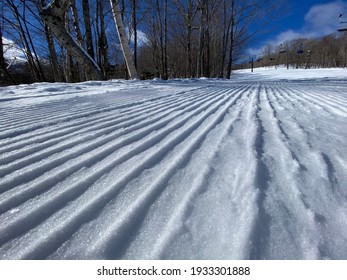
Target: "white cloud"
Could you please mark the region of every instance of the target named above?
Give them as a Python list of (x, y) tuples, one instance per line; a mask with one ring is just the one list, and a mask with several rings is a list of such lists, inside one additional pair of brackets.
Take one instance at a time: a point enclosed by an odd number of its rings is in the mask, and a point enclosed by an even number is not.
[[(301, 29), (295, 30), (290, 29), (282, 32), (273, 38), (265, 41), (262, 43), (260, 48), (256, 49), (248, 49), (247, 52), (251, 55), (256, 55), (262, 53), (262, 51), (268, 44), (275, 45), (279, 45), (284, 42), (298, 38), (312, 38), (319, 37), (330, 34), (336, 31), (338, 24), (338, 15), (347, 10), (347, 3), (343, 1), (336, 1), (323, 4), (318, 4), (311, 7), (307, 13), (304, 18), (304, 23)], [(347, 13), (345, 17), (347, 19)]]
[(277, 35), (274, 39), (270, 40), (267, 41), (267, 44), (276, 45), (278, 45), (286, 41), (292, 40), (301, 36), (302, 36), (301, 33), (290, 29), (290, 30), (285, 31)]
[[(141, 46), (148, 43), (149, 41), (148, 36), (143, 31), (139, 30), (137, 30), (137, 43), (140, 47)], [(134, 34), (132, 31), (130, 34), (130, 41), (133, 45), (134, 41)], [(129, 37), (129, 30), (130, 29), (126, 28), (126, 31)]]
[(326, 35), (335, 32), (337, 28), (338, 18), (339, 14), (346, 9), (347, 5), (341, 1), (330, 2), (330, 3), (315, 5), (311, 7), (309, 11), (305, 16), (305, 24), (302, 30), (303, 34), (307, 34), (311, 37), (317, 37)]
[(4, 47), (4, 55), (6, 59), (10, 61), (11, 64), (14, 61), (25, 61), (26, 59), (24, 50), (17, 46), (14, 41), (8, 39), (3, 37), (2, 39)]

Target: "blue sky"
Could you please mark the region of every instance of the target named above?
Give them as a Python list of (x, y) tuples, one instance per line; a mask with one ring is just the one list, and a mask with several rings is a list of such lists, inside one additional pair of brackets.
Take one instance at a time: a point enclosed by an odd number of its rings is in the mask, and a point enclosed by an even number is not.
[(262, 34), (254, 44), (248, 49), (248, 53), (252, 55), (256, 55), (260, 54), (262, 48), (269, 44), (278, 45), (287, 40), (290, 40), (302, 37), (309, 38), (314, 38), (330, 34), (336, 31), (338, 24), (338, 17), (340, 13), (345, 13), (345, 19), (347, 22), (347, 1), (337, 0), (287, 0), (288, 6), (282, 17), (273, 21), (268, 25), (266, 34)]
[(288, 40), (299, 38), (307, 38), (318, 37), (330, 34), (336, 31), (338, 24), (338, 16), (341, 12), (345, 14), (345, 21), (347, 21), (347, 0), (286, 0), (287, 4), (285, 7), (281, 8), (281, 15), (276, 19), (271, 21), (266, 28), (266, 32), (262, 34), (258, 34), (256, 42), (249, 46), (246, 52), (246, 56), (254, 56), (261, 55), (262, 51), (262, 48), (269, 44), (278, 45)]

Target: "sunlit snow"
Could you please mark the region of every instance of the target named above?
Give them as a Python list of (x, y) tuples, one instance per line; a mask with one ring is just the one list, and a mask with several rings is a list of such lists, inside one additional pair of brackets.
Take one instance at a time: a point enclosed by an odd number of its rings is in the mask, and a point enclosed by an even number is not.
[(0, 88), (0, 259), (347, 259), (347, 69), (255, 69), (254, 74), (248, 70), (236, 71), (231, 80), (203, 79), (190, 79), (138, 81), (119, 80), (73, 84), (49, 83), (4, 87)]

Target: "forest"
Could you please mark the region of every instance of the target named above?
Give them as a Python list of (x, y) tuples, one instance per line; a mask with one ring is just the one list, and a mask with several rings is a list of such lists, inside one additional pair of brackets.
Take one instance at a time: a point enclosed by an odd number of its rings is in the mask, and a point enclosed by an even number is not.
[[(248, 1), (240, 0), (101, 0), (94, 1), (81, 0), (3, 0), (0, 5), (0, 71), (2, 85), (21, 83), (44, 82), (75, 82), (116, 78), (163, 79), (176, 78), (207, 77), (230, 78), (232, 70), (236, 68), (249, 67), (252, 61), (254, 67), (284, 65), (292, 67), (346, 67), (346, 36), (332, 34), (324, 38), (308, 39), (301, 38), (275, 46), (267, 46), (261, 56), (243, 60), (248, 46), (266, 32), (268, 22), (281, 15), (285, 1), (261, 0)], [(25, 61), (10, 61), (6, 57), (6, 49), (15, 46), (24, 53)]]

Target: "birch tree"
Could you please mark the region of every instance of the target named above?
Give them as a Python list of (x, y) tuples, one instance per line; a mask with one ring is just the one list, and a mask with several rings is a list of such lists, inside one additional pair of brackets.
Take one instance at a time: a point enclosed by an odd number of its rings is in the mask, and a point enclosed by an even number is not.
[[(44, 29), (48, 47), (49, 49), (50, 59), (52, 67), (53, 76), (55, 81), (59, 82), (63, 81), (62, 75), (60, 73), (59, 69), (58, 58), (54, 42), (53, 36), (47, 24), (45, 22), (44, 24)], [(36, 2), (35, 1), (36, 5), (38, 11), (41, 12), (42, 8), (46, 6), (46, 0), (40, 0), (40, 3)]]
[(58, 41), (68, 50), (80, 64), (84, 66), (87, 79), (94, 80), (100, 80), (104, 79), (104, 77), (101, 70), (94, 60), (84, 50), (74, 39), (70, 33), (66, 29), (64, 23), (64, 16), (66, 11), (68, 7), (68, 0), (53, 0), (53, 2), (47, 6), (42, 10), (41, 15)]
[(120, 9), (118, 0), (110, 0), (110, 2), (112, 9), (113, 16), (116, 26), (120, 42), (121, 47), (126, 64), (129, 76), (132, 79), (137, 79), (139, 78), (130, 49), (123, 23)]

